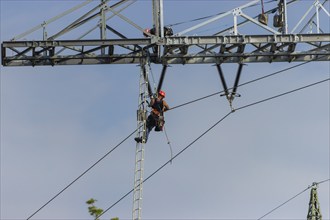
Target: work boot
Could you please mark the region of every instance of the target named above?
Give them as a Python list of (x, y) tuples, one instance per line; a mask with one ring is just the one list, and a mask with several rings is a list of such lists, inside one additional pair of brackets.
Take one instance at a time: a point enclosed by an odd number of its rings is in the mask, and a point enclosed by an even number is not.
[(142, 143), (142, 138), (140, 137), (136, 137), (135, 140), (137, 143)]

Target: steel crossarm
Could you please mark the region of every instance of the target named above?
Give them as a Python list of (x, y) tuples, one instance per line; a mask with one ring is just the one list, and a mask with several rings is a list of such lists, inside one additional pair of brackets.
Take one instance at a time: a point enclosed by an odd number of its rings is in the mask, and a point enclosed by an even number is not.
[[(230, 63), (239, 61), (244, 63), (255, 62), (279, 62), (306, 61), (314, 59), (320, 56), (319, 61), (330, 61), (330, 47), (329, 49), (330, 38), (330, 34), (287, 34), (285, 35), (239, 35), (217, 36), (192, 36), (170, 37), (158, 38), (160, 37), (130, 39), (78, 40), (34, 41), (6, 41), (1, 44), (2, 54), (2, 66), (11, 66), (77, 65), (100, 64), (135, 64), (139, 63), (139, 58), (146, 56), (140, 51), (150, 48), (151, 52), (151, 62), (159, 64), (192, 64), (215, 63), (223, 62)], [(160, 46), (164, 47), (164, 54), (159, 57), (155, 54), (153, 54), (151, 48), (154, 46)], [(57, 53), (57, 51), (61, 51), (66, 48), (65, 53)]]

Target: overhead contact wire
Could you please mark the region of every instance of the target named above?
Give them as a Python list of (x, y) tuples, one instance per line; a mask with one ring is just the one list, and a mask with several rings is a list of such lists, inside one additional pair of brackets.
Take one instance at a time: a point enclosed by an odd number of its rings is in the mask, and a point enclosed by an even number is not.
[[(273, 212), (289, 202), (297, 197), (309, 189), (313, 187), (313, 185), (311, 186), (309, 186), (305, 189), (289, 199), (281, 204), (270, 211), (266, 213), (266, 214), (259, 218), (257, 219), (260, 220)], [(321, 181), (315, 184), (317, 185), (321, 184), (330, 180), (330, 179), (326, 179), (328, 180)]]
[(94, 167), (111, 153), (123, 143), (135, 133), (139, 128), (137, 128), (119, 143), (103, 156), (87, 169), (75, 179), (65, 187), (48, 201), (37, 210), (31, 215), (26, 219), (28, 220), (30, 219), (35, 215), (50, 203), (61, 194), (77, 181), (82, 177)]
[[(144, 183), (157, 173), (162, 169), (168, 164), (170, 163), (181, 154), (195, 143), (201, 138), (215, 127), (225, 119), (231, 114), (239, 110), (259, 104), (279, 97), (310, 87), (330, 80), (330, 78), (323, 80), (301, 87), (275, 96), (273, 96), (265, 99), (249, 104), (242, 106), (236, 109), (231, 111), (214, 124), (208, 129), (195, 139), (188, 145), (179, 152), (172, 158), (166, 162), (151, 174), (141, 183)], [(134, 188), (133, 188), (108, 208), (103, 211), (99, 217), (103, 215), (112, 208), (134, 191)], [(324, 182), (326, 181), (321, 181)]]
[[(291, 67), (286, 68), (275, 72), (265, 76), (260, 77), (256, 79), (243, 83), (238, 85), (237, 87), (241, 87), (260, 80), (276, 75), (281, 73), (298, 67), (309, 63), (315, 61), (316, 61), (324, 57), (325, 56), (322, 56), (315, 59), (310, 60), (302, 63), (300, 63)], [(207, 98), (223, 93), (225, 91), (220, 91), (211, 94), (185, 103), (175, 106), (168, 110), (168, 111), (185, 106), (186, 105), (191, 104), (195, 102), (200, 101)], [(229, 88), (229, 90), (231, 89), (233, 88)]]
[[(206, 19), (214, 17), (225, 13), (226, 12), (221, 12), (211, 15), (197, 18), (185, 21), (175, 23), (166, 25), (167, 27), (171, 27), (179, 25), (193, 22)], [(277, 0), (270, 0), (266, 2), (264, 3), (267, 4), (275, 1)], [(253, 7), (257, 5), (258, 5), (258, 3), (253, 5), (252, 5), (246, 8), (248, 8)]]
[[(165, 163), (156, 170), (145, 179), (144, 179), (142, 183), (144, 183), (166, 166), (166, 165), (170, 163), (177, 157), (190, 147), (192, 145), (196, 142), (217, 125), (230, 115), (233, 112), (230, 112), (222, 118), (208, 129), (204, 132), (198, 137), (194, 140), (188, 145), (184, 148), (172, 158)], [(134, 188), (133, 188), (108, 208), (103, 211), (98, 217), (99, 218), (121, 201), (131, 193), (134, 191)]]
[(300, 90), (302, 90), (309, 87), (314, 86), (318, 84), (323, 83), (330, 80), (330, 78), (329, 78), (322, 80), (305, 86), (286, 92), (282, 93), (278, 95), (267, 98), (250, 104), (237, 108), (234, 110), (239, 110), (245, 108), (258, 104), (268, 101), (272, 99), (274, 99), (288, 94), (296, 92)]

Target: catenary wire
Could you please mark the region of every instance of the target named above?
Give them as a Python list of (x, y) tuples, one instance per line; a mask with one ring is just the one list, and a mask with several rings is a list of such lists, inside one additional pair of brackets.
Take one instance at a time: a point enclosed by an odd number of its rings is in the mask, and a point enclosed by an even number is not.
[[(111, 153), (118, 147), (123, 143), (136, 132), (139, 128), (137, 128), (119, 143), (91, 166), (87, 169), (84, 172), (71, 182), (59, 192), (43, 205), (31, 215), (26, 219), (28, 220), (30, 219), (45, 207), (56, 198), (72, 185), (88, 172), (95, 166)], [(330, 79), (327, 79), (320, 81), (291, 91), (275, 96), (244, 106), (235, 109), (235, 111), (252, 106), (281, 96), (312, 86), (329, 80)], [(237, 86), (242, 86), (274, 75), (285, 71), (299, 66), (308, 63), (312, 61), (308, 61), (301, 64), (296, 65), (273, 73), (266, 76), (262, 77), (256, 79), (242, 84)], [(179, 107), (196, 102), (215, 95), (220, 93), (222, 92), (218, 92), (207, 96), (179, 105), (172, 108), (169, 110), (172, 110)], [(178, 155), (182, 153), (183, 152), (178, 152), (180, 153), (176, 155), (172, 158), (159, 169), (155, 171), (155, 172), (152, 176), (169, 163), (173, 161)], [(110, 209), (131, 193), (134, 190), (132, 190), (126, 194), (119, 200), (109, 208), (105, 211), (107, 211)], [(195, 141), (191, 143), (188, 147), (190, 146), (207, 133), (209, 130), (207, 132), (198, 137)], [(217, 125), (220, 121), (214, 125), (210, 130)], [(151, 177), (150, 175), (148, 178), (143, 181), (145, 181)], [(230, 112), (225, 117), (229, 116)]]
[[(171, 24), (165, 26), (170, 27), (171, 27), (179, 25), (193, 22), (202, 20), (214, 17), (218, 15), (224, 14), (226, 12), (220, 12), (212, 15), (206, 16), (201, 17), (188, 20), (184, 21)], [(267, 4), (268, 4), (277, 0), (270, 0), (264, 3)], [(248, 7), (249, 9), (249, 7), (253, 7), (259, 4), (257, 3), (255, 4)]]
[(239, 110), (245, 108), (268, 101), (272, 99), (273, 99), (289, 94), (306, 88), (317, 85), (318, 84), (323, 83), (330, 80), (330, 78), (329, 78), (322, 80), (305, 86), (292, 90), (289, 91), (284, 93), (278, 94), (280, 95), (273, 96), (269, 98), (264, 99), (250, 104), (237, 108), (234, 110)]
[[(31, 215), (27, 218), (27, 220), (31, 219), (31, 218), (45, 207), (56, 198), (72, 185), (88, 172), (95, 166), (100, 162), (118, 147), (132, 135), (136, 132), (136, 128), (132, 133), (117, 145), (113, 148), (96, 162), (75, 179), (59, 192), (43, 205)], [(246, 85), (253, 82), (278, 74), (291, 69), (295, 68), (313, 61), (312, 59), (311, 61), (307, 61), (303, 63), (296, 65), (292, 67), (286, 68), (268, 75), (252, 80), (242, 84), (238, 85), (238, 87), (241, 86)], [(191, 101), (174, 107), (169, 110), (171, 110), (202, 100), (221, 93), (224, 91), (220, 91), (222, 92), (218, 92), (196, 99)], [(256, 103), (252, 103), (254, 104), (249, 104), (251, 105), (258, 104)], [(176, 156), (169, 161), (169, 162), (173, 160)], [(129, 192), (125, 197), (129, 194), (132, 192)], [(282, 94), (283, 95), (278, 95), (280, 96), (284, 95)], [(290, 93), (294, 91), (289, 92)], [(263, 102), (266, 100), (262, 101)]]
[[(325, 56), (322, 56), (317, 58), (301, 63), (300, 63), (291, 67), (285, 68), (281, 70), (275, 72), (265, 76), (260, 77), (255, 79), (238, 85), (237, 87), (241, 87), (248, 84), (264, 79), (270, 77), (284, 72), (298, 67), (318, 60), (324, 57)], [(200, 101), (207, 98), (223, 93), (225, 91), (219, 91), (200, 98), (195, 99), (179, 105), (175, 106), (168, 110), (168, 111), (185, 106), (186, 105), (191, 104), (195, 102)], [(232, 89), (233, 88), (228, 88), (228, 90)]]
[[(88, 172), (95, 166), (111, 153), (124, 142), (135, 133), (137, 129), (133, 132), (121, 142), (112, 149), (102, 157), (79, 176), (69, 184), (62, 190), (46, 203), (39, 209), (28, 218), (29, 219), (39, 212), (40, 210), (46, 206), (58, 196), (62, 193), (78, 180)], [(222, 92), (218, 92), (207, 96), (203, 97), (185, 104), (178, 106), (172, 108), (171, 110), (182, 106), (188, 104), (201, 100), (218, 94)], [(270, 75), (259, 78), (240, 85), (238, 86), (242, 86), (259, 80), (270, 76), (273, 75), (278, 74), (276, 73)], [(290, 93), (312, 86), (325, 81), (330, 80), (328, 79), (311, 85), (288, 92), (287, 94)], [(249, 105), (253, 105), (258, 104), (262, 102), (268, 101), (269, 100), (263, 100)], [(191, 145), (205, 134), (208, 132), (207, 130), (207, 132), (202, 134), (198, 139), (191, 143)], [(275, 97), (269, 98), (270, 99), (277, 98), (277, 97), (285, 95), (286, 94), (282, 94)], [(236, 110), (242, 109), (250, 106), (244, 106), (246, 107), (241, 107), (237, 109)], [(312, 61), (308, 61), (306, 62), (299, 65), (302, 65)], [(225, 117), (229, 116), (231, 112), (230, 113), (229, 112)], [(177, 154), (173, 159), (179, 155)], [(145, 181), (149, 178), (152, 176), (149, 176)], [(215, 127), (219, 122), (214, 125)], [(291, 68), (287, 68), (289, 69), (293, 68), (292, 66)]]
[(330, 179), (328, 179), (318, 182), (317, 183), (318, 185), (328, 181), (330, 181)]
[[(233, 110), (229, 112), (218, 121), (209, 128), (179, 152), (173, 156), (173, 158), (169, 160), (162, 165), (156, 170), (147, 177), (142, 183), (144, 183), (157, 173), (162, 169), (168, 164), (170, 163), (181, 154), (195, 143), (201, 138), (215, 127), (225, 119), (231, 114), (237, 111), (265, 102), (288, 94), (311, 87), (330, 80), (330, 78), (325, 79), (299, 88), (282, 93), (253, 103), (242, 106)], [(100, 217), (115, 206), (116, 205), (134, 191), (134, 188), (133, 188), (114, 203), (108, 208), (103, 211), (98, 217)]]
[(321, 184), (330, 180), (330, 179), (326, 179), (328, 180), (324, 180), (316, 183), (310, 186), (309, 186), (305, 189), (289, 199), (273, 209), (262, 216), (263, 217), (258, 218), (258, 220), (260, 220), (273, 212), (289, 202), (297, 197), (312, 187), (316, 184), (317, 185)]
[[(31, 218), (51, 202), (62, 193), (78, 180), (89, 171), (106, 157), (118, 147), (132, 135), (136, 132), (137, 128), (127, 137), (102, 157), (79, 176), (69, 184), (53, 197), (42, 206), (40, 208), (27, 218), (27, 220)], [(298, 64), (294, 66), (283, 69), (270, 74), (238, 85), (238, 87), (245, 85), (270, 77), (286, 71), (303, 65), (313, 61), (318, 61), (316, 60), (323, 58), (321, 57), (315, 59), (307, 61), (303, 63)], [(220, 91), (191, 101), (175, 106), (168, 110), (171, 110), (196, 102), (213, 96), (224, 92)], [(287, 94), (306, 88), (317, 84), (325, 81), (330, 80), (329, 79), (318, 82), (286, 93)], [(249, 104), (249, 106), (253, 105), (263, 102), (267, 101), (268, 99), (267, 100), (263, 100), (255, 103)], [(269, 98), (269, 99), (273, 99), (286, 94), (281, 94), (277, 96)], [(235, 109), (237, 110), (248, 107), (248, 106), (244, 106), (242, 107)], [(132, 192), (129, 192), (125, 197), (129, 194)], [(176, 154), (176, 156), (172, 158), (173, 159), (177, 156)]]
[(31, 215), (26, 219), (28, 220), (30, 219), (35, 215), (50, 203), (67, 189), (77, 181), (94, 167), (111, 153), (123, 143), (135, 133), (140, 127), (139, 127), (136, 129), (126, 137), (119, 143), (109, 151), (92, 165), (76, 178), (65, 187), (59, 192), (49, 200), (37, 210)]
[[(177, 157), (181, 154), (187, 149), (201, 138), (207, 133), (211, 130), (217, 125), (230, 115), (233, 112), (230, 112), (228, 113), (208, 129), (204, 132), (198, 137), (194, 140), (188, 145), (184, 148), (172, 158), (165, 163), (156, 170), (145, 179), (144, 179), (142, 183), (144, 183), (166, 166), (166, 165), (170, 163)], [(126, 197), (135, 190), (133, 188), (108, 208), (103, 211), (98, 217), (100, 217), (112, 208)]]

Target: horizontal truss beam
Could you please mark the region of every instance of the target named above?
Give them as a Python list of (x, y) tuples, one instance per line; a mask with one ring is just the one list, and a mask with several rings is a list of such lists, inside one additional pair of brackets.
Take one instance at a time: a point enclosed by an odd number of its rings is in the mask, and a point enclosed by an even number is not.
[[(154, 37), (148, 38), (126, 39), (96, 40), (64, 40), (42, 41), (6, 41), (1, 44), (2, 54), (2, 66), (28, 66), (59, 65), (77, 65), (100, 64), (138, 64), (141, 57), (146, 57), (142, 50), (150, 50), (151, 62), (159, 64), (173, 64), (238, 63), (263, 62), (298, 62), (311, 60), (326, 61), (330, 60), (330, 34), (289, 34), (285, 35), (244, 35), (216, 36), (167, 37), (161, 38)], [(160, 57), (157, 53), (157, 45), (164, 47), (164, 52)]]

